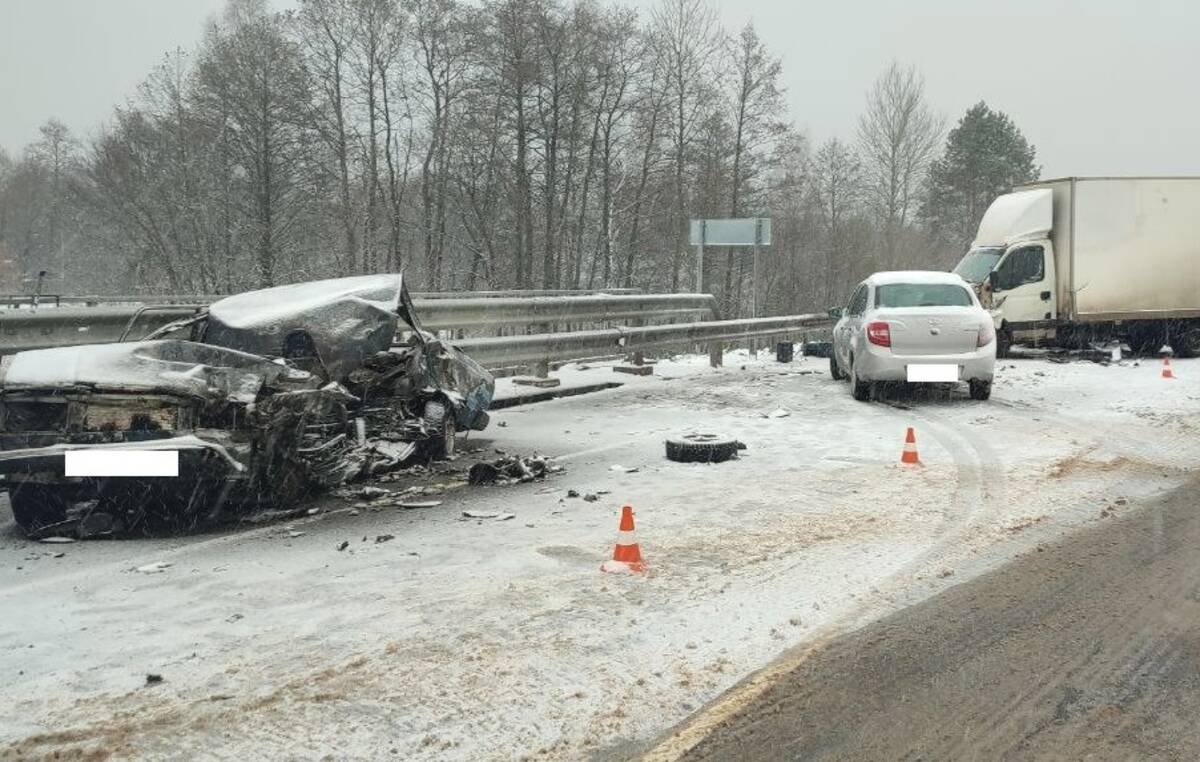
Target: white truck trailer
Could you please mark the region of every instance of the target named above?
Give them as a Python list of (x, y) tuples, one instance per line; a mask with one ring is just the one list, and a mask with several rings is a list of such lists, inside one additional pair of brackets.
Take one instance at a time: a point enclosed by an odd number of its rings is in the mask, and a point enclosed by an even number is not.
[(1012, 343), (1048, 343), (1079, 347), (1095, 341), (1122, 339), (1141, 352), (1154, 352), (1167, 343), (1180, 357), (1200, 355), (1200, 177), (1091, 178), (1050, 179), (1022, 185), (996, 199), (983, 216), (975, 242), (953, 271), (978, 286), (982, 301), (996, 319), (999, 352), (1003, 354)]

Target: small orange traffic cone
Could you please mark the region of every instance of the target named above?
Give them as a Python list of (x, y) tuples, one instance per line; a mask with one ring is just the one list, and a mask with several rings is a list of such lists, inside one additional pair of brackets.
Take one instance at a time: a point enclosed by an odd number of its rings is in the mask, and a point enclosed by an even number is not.
[(1163, 365), (1161, 373), (1162, 378), (1167, 379), (1175, 379), (1169, 357), (1163, 356)]
[(618, 539), (615, 546), (612, 560), (604, 562), (600, 569), (605, 572), (632, 572), (639, 573), (645, 571), (645, 567), (635, 535), (634, 527), (633, 508), (627, 505), (622, 508)]
[(905, 464), (920, 464), (916, 443), (914, 429), (908, 426), (906, 435), (905, 442), (901, 458), (901, 462)]

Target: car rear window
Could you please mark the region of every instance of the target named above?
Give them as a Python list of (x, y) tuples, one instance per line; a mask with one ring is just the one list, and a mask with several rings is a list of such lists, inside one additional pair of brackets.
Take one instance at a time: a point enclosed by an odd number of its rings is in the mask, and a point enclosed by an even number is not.
[(952, 284), (918, 284), (898, 283), (881, 285), (876, 288), (875, 301), (877, 307), (891, 308), (937, 306), (973, 306), (970, 294), (965, 287)]

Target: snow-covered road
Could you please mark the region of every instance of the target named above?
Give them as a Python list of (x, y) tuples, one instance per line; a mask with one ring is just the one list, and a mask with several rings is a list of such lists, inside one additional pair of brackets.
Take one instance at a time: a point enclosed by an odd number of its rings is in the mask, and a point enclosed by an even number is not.
[[(980, 572), (1071, 528), (1098, 521), (1178, 484), (1200, 461), (1200, 361), (1176, 362), (1177, 381), (1163, 381), (1154, 362), (1108, 366), (1005, 360), (990, 403), (926, 394), (870, 404), (856, 403), (816, 357), (786, 365), (730, 354), (723, 369), (709, 370), (704, 357), (661, 362), (651, 378), (619, 376), (603, 365), (561, 372), (567, 384), (622, 381), (621, 388), (499, 411), (474, 446), (559, 456), (566, 470), (545, 482), (508, 487), (452, 489), (437, 508), (366, 510), (329, 497), (316, 517), (187, 538), (50, 545), (26, 542), (11, 524), (0, 531), (0, 742), (0, 753), (24, 758), (71, 750), (121, 756), (342, 758), (477, 759), (620, 757), (632, 752), (783, 652), (865, 622)], [(674, 464), (662, 457), (664, 435), (698, 428), (732, 434), (749, 445), (742, 459), (718, 465)], [(651, 572), (643, 576), (604, 575), (598, 566), (611, 553), (622, 503), (636, 507), (638, 537)], [(915, 427), (923, 466), (903, 467), (898, 462), (906, 426)], [(463, 519), (463, 510), (516, 514), (511, 520)], [(567, 497), (568, 489), (599, 496), (594, 502)], [(133, 571), (153, 563), (171, 564), (155, 574)], [(146, 673), (162, 674), (163, 683), (146, 687)]]

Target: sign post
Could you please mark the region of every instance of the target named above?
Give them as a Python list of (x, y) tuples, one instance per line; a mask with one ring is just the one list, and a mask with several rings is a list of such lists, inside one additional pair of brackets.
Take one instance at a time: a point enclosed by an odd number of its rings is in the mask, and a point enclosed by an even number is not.
[(759, 261), (759, 247), (771, 245), (771, 218), (740, 218), (736, 219), (695, 219), (690, 221), (689, 244), (697, 247), (697, 290), (703, 293), (704, 246), (727, 246), (752, 247), (752, 276), (751, 317), (758, 317), (757, 301)]
[[(697, 248), (696, 265), (697, 269), (696, 282), (697, 291), (703, 293), (704, 251), (706, 245), (723, 246), (752, 247), (751, 317), (758, 317), (759, 265), (759, 248), (771, 245), (771, 218), (737, 218), (733, 219), (694, 219), (690, 221), (689, 243)], [(715, 367), (720, 364), (720, 346), (715, 345), (710, 354), (710, 362)], [(725, 318), (733, 317), (725, 314)]]

